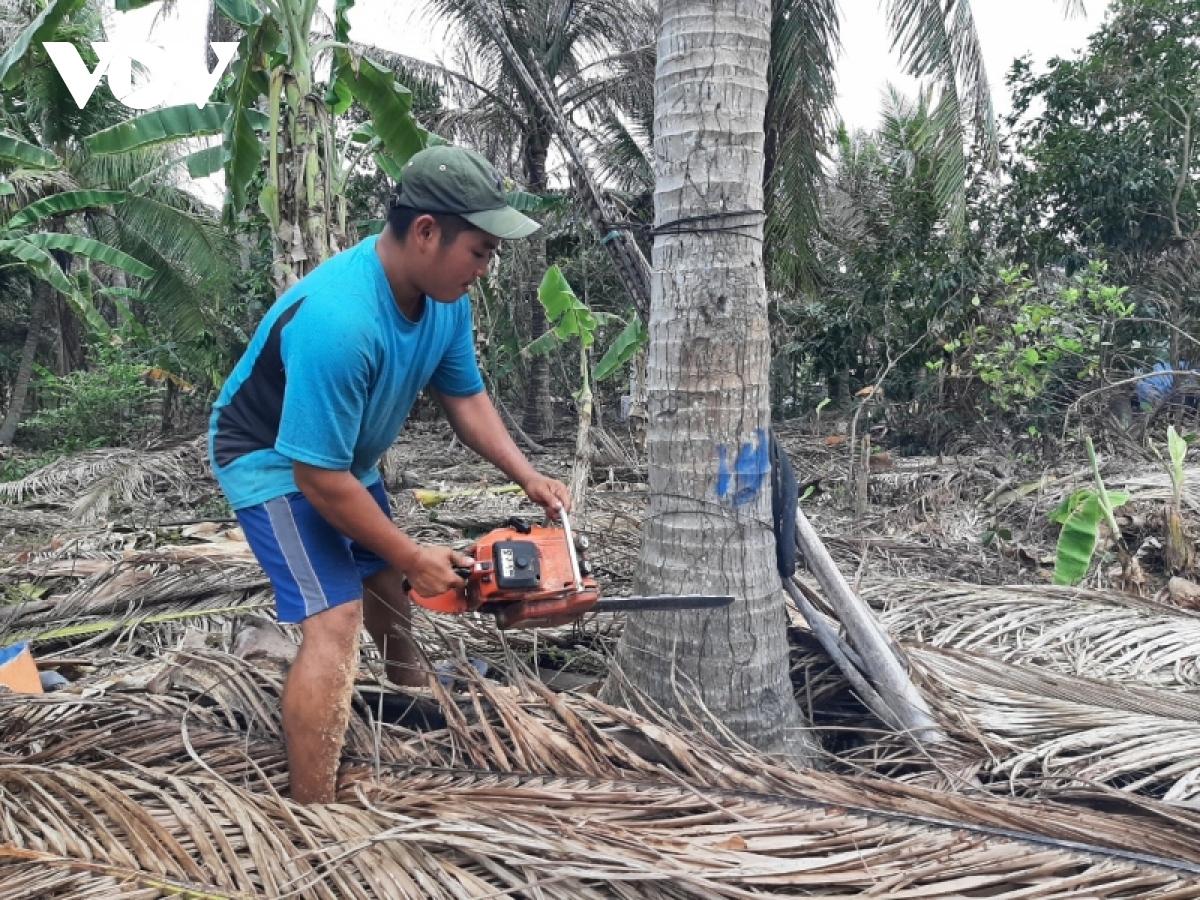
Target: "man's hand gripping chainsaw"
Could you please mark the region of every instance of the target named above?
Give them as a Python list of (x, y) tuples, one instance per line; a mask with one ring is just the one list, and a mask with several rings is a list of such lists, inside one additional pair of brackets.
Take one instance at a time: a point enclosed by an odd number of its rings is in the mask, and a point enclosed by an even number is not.
[(586, 549), (586, 538), (573, 536), (567, 512), (560, 510), (562, 528), (541, 527), (519, 519), (510, 519), (507, 526), (488, 533), (468, 552), (475, 560), (474, 567), (454, 569), (466, 582), (466, 586), (429, 598), (413, 593), (406, 579), (404, 587), (414, 603), (439, 613), (458, 614), (478, 610), (494, 614), (501, 629), (547, 627), (569, 623), (590, 611), (647, 610), (672, 610), (722, 607), (733, 603), (733, 596), (671, 595), (647, 597), (601, 598), (599, 587), (579, 553)]

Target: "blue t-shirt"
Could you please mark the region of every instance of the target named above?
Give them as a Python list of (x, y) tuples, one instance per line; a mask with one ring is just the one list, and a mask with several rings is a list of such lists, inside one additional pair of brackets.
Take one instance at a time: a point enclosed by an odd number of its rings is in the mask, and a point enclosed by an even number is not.
[(376, 250), (374, 236), (326, 261), (285, 293), (269, 310), (221, 392), (210, 419), (209, 453), (217, 479), (235, 510), (297, 491), (292, 468), (293, 461), (351, 473), (368, 487), (378, 479), (377, 462), (396, 438), (420, 391), (429, 383), (448, 396), (470, 396), (484, 390), (474, 353), (470, 300), (467, 295), (448, 305), (426, 298), (420, 321), (412, 322), (397, 307)]

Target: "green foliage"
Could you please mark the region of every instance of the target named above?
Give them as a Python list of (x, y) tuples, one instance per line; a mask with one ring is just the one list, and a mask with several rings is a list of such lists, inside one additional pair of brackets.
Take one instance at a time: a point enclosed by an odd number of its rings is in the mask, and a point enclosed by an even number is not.
[[(597, 318), (577, 296), (557, 265), (548, 268), (539, 287), (539, 299), (545, 309), (552, 330), (533, 343), (530, 348), (532, 353), (544, 352), (554, 346), (555, 342), (566, 342), (573, 337), (578, 339), (584, 348), (590, 347), (594, 341), (594, 335), (598, 322)], [(547, 343), (547, 338), (553, 339)]]
[(145, 436), (158, 425), (161, 412), (159, 404), (162, 389), (147, 383), (145, 363), (139, 362), (121, 343), (96, 346), (96, 363), (93, 369), (76, 371), (60, 377), (44, 369), (38, 369), (38, 385), (43, 395), (44, 407), (36, 416), (25, 421), (23, 427), (38, 445), (62, 452), (74, 452), (82, 449), (127, 444)]
[(597, 381), (603, 381), (611, 376), (632, 359), (637, 352), (649, 339), (648, 331), (634, 310), (629, 310), (629, 323), (614, 340), (594, 370), (594, 376)]
[(20, 165), (32, 168), (45, 169), (56, 168), (60, 164), (56, 155), (36, 145), (9, 134), (0, 133), (0, 162)]
[[(816, 246), (820, 267), (818, 284), (793, 302), (781, 297), (777, 311), (784, 327), (777, 332), (777, 352), (808, 364), (815, 375), (831, 380), (849, 375), (859, 384), (870, 384), (891, 363), (887, 392), (898, 397), (910, 395), (925, 375), (925, 361), (949, 335), (957, 334), (963, 317), (971, 312), (969, 300), (982, 286), (984, 265), (991, 250), (985, 243), (986, 227), (953, 229), (957, 201), (945, 187), (956, 177), (954, 144), (943, 133), (930, 97), (924, 92), (912, 101), (892, 92), (882, 128), (872, 134), (841, 135), (834, 172), (822, 195), (822, 231)], [(977, 185), (971, 183), (969, 216), (978, 223)]]
[[(617, 316), (592, 310), (578, 298), (559, 267), (555, 265), (548, 268), (539, 288), (539, 297), (552, 328), (525, 348), (528, 354), (539, 354), (548, 352), (560, 343), (565, 343), (574, 338), (579, 340), (582, 351), (586, 353), (595, 343), (597, 331), (604, 326), (622, 321)], [(591, 375), (598, 381), (610, 377), (632, 358), (637, 351), (648, 339), (648, 332), (636, 313), (630, 311), (630, 317), (624, 328), (612, 342)]]
[(1127, 252), (1163, 249), (1179, 225), (1180, 233), (1189, 235), (1199, 222), (1197, 188), (1200, 164), (1194, 151), (1185, 159), (1189, 135), (1194, 148), (1200, 101), (1200, 0), (1114, 0), (1107, 20), (1076, 59), (1053, 59), (1046, 74), (1036, 75), (1027, 60), (1018, 60), (1008, 77), (1013, 94), (1011, 154), (1005, 165), (1009, 185), (1005, 200), (1011, 214), (1002, 238), (1014, 243), (1027, 261), (1037, 264), (1065, 261), (1071, 266), (1104, 250)]
[[(139, 121), (106, 90), (98, 91), (80, 111), (40, 46), (43, 39), (74, 42), (89, 69), (97, 64), (89, 42), (105, 38), (98, 4), (84, 4), (58, 19), (54, 31), (29, 44), (14, 66), (22, 81), (14, 90), (0, 91), (0, 179), (9, 190), (0, 189), (0, 236), (0, 269), (19, 260), (19, 271), (47, 282), (65, 297), (87, 336), (106, 340), (111, 331), (153, 357), (154, 363), (180, 372), (183, 358), (202, 369), (211, 355), (200, 346), (216, 330), (232, 277), (236, 254), (230, 238), (220, 232), (213, 216), (178, 186), (171, 169), (192, 154), (177, 153), (163, 140), (172, 130), (165, 110), (150, 115), (158, 128), (129, 125)], [(139, 138), (123, 153), (98, 156), (88, 151), (89, 140), (103, 142), (132, 128)], [(208, 114), (193, 107), (171, 115), (177, 123)], [(227, 359), (212, 366), (227, 371)]]
[[(100, 154), (126, 153), (140, 148), (172, 143), (184, 138), (204, 137), (220, 134), (231, 111), (228, 104), (210, 103), (201, 108), (188, 104), (149, 111), (88, 136), (85, 143), (92, 152)], [(264, 127), (267, 119), (261, 113), (252, 119), (256, 127)]]
[(1125, 301), (1126, 288), (1105, 284), (1106, 266), (1096, 262), (1064, 284), (1041, 286), (1026, 275), (1024, 266), (1000, 271), (1001, 294), (981, 312), (981, 321), (958, 338), (945, 344), (943, 350), (952, 354), (964, 349), (968, 355), (967, 366), (988, 386), (990, 399), (1002, 411), (1036, 414), (1050, 411), (1094, 384), (1101, 373), (1113, 322), (1133, 315), (1134, 305)]
[(16, 453), (0, 461), (0, 482), (17, 481), (59, 459), (61, 454), (56, 451), (43, 451), (36, 453)]
[(1112, 511), (1129, 501), (1129, 494), (1108, 491), (1102, 480), (1092, 441), (1088, 437), (1086, 444), (1096, 489), (1085, 489), (1075, 492), (1064, 500), (1057, 509), (1050, 514), (1050, 520), (1062, 526), (1057, 547), (1054, 580), (1055, 585), (1077, 585), (1087, 574), (1098, 540), (1100, 520), (1104, 519), (1115, 539), (1120, 539), (1120, 533)]
[(71, 15), (84, 5), (84, 0), (50, 0), (26, 28), (17, 37), (13, 44), (0, 57), (0, 86), (7, 90), (17, 86), (21, 73), (17, 65), (31, 46), (51, 38), (55, 30), (63, 19)]
[[(1054, 576), (1054, 585), (1077, 585), (1087, 574), (1098, 539), (1099, 524), (1103, 516), (1100, 497), (1091, 489), (1084, 489), (1071, 494), (1050, 516), (1050, 520), (1062, 526), (1057, 546)], [(1110, 499), (1115, 508), (1128, 501), (1128, 494), (1112, 493)]]
[(1172, 484), (1172, 505), (1177, 510), (1181, 510), (1182, 500), (1182, 493), (1185, 479), (1184, 462), (1188, 448), (1188, 440), (1177, 432), (1173, 425), (1168, 425), (1167, 433), (1170, 462), (1168, 469)]

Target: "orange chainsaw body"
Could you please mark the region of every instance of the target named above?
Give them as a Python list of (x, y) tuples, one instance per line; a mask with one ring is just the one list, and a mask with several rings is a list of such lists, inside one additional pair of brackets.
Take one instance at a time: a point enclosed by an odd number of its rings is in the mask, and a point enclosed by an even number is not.
[(492, 531), (479, 540), (469, 552), (476, 562), (467, 576), (465, 587), (427, 598), (410, 591), (411, 601), (436, 612), (458, 614), (478, 610), (494, 614), (502, 629), (544, 627), (570, 623), (591, 609), (599, 599), (599, 588), (593, 577), (581, 575), (576, 581), (576, 561), (572, 558), (569, 531), (521, 523)]

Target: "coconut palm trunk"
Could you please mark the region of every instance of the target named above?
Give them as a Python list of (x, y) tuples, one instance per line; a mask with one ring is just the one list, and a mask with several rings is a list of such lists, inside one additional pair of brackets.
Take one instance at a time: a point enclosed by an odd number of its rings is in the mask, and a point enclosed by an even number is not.
[(50, 302), (52, 290), (47, 284), (36, 280), (32, 286), (33, 300), (27, 332), (7, 411), (3, 421), (0, 425), (0, 446), (12, 445), (22, 415), (32, 376), (37, 351), (40, 344)]
[[(528, 364), (528, 379), (522, 425), (522, 429), (537, 441), (547, 440), (553, 436), (554, 418), (550, 386), (550, 360), (547, 354), (538, 354), (531, 357)], [(530, 265), (523, 297), (529, 341), (536, 340), (549, 329), (549, 323), (545, 310), (539, 298), (539, 286), (547, 267), (546, 238), (540, 230), (530, 238)], [(551, 137), (548, 127), (531, 127), (523, 137), (522, 146), (523, 175), (530, 190), (540, 194), (546, 191), (546, 163)]]
[(630, 615), (617, 652), (622, 677), (664, 709), (698, 708), (697, 700), (736, 734), (763, 749), (809, 758), (812, 745), (790, 684), (783, 598), (774, 559), (768, 452), (770, 338), (762, 257), (763, 151), (771, 13), (770, 0), (717, 4), (695, 0), (663, 0), (655, 92), (655, 221), (648, 371), (648, 441), (650, 495), (635, 586), (639, 593), (732, 593), (739, 599), (731, 608), (705, 613), (647, 613)]

